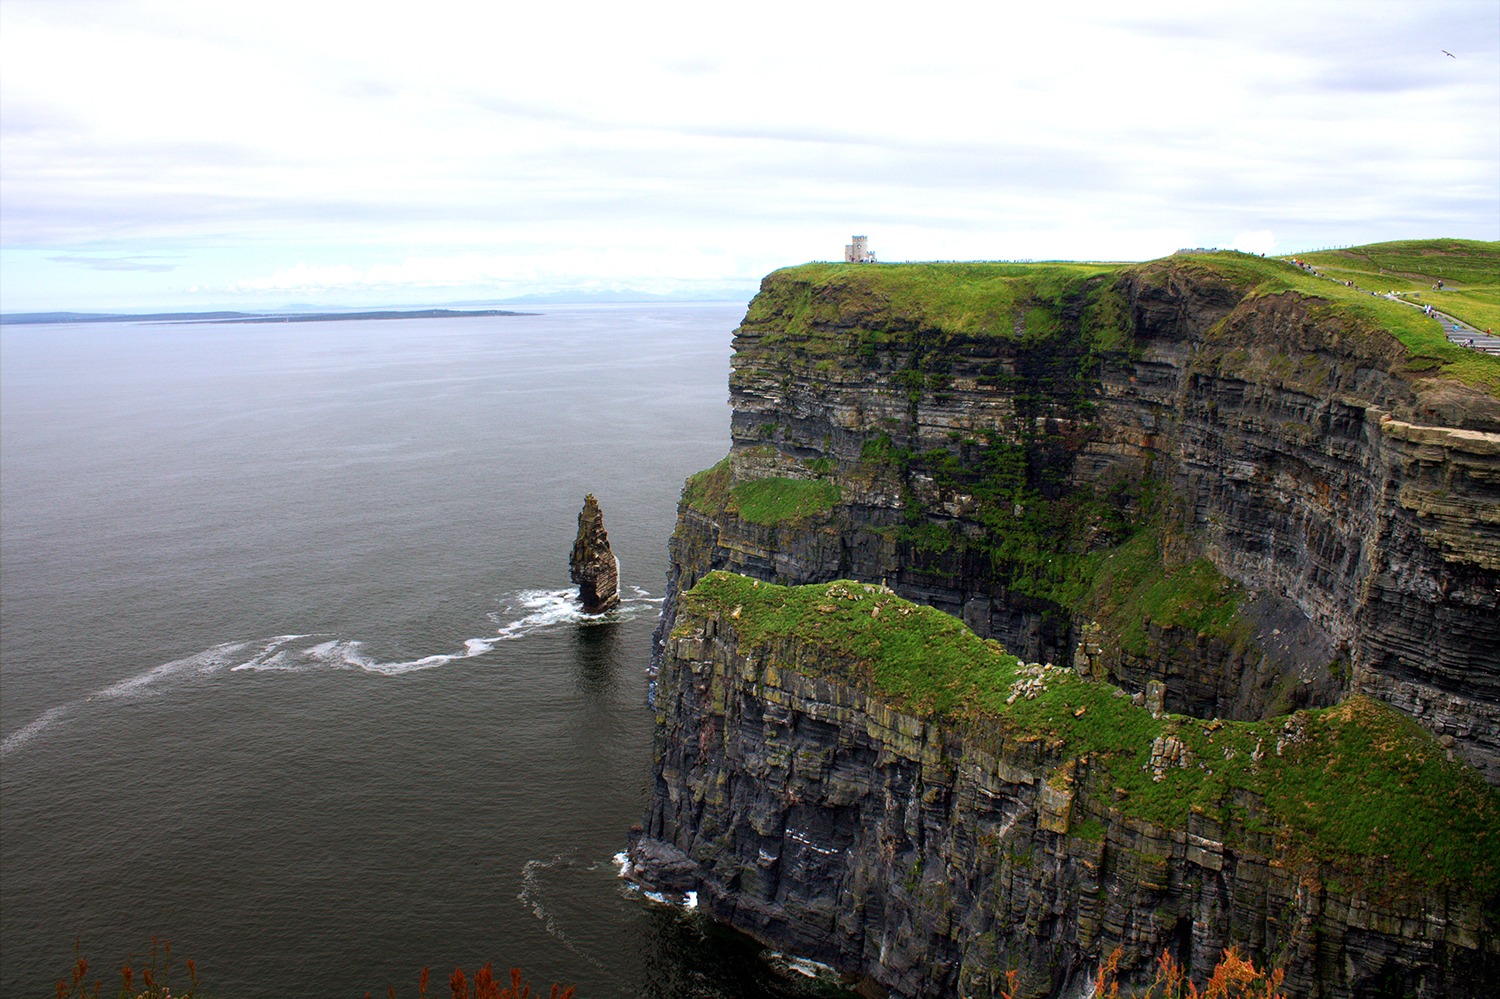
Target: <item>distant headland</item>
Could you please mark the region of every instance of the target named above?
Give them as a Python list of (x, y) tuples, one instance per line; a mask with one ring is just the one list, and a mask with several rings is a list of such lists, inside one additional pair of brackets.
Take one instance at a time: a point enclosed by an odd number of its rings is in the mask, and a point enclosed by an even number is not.
[(109, 322), (182, 323), (192, 324), (324, 322), (363, 320), (436, 319), (528, 315), (528, 313), (505, 310), (468, 310), (429, 309), (421, 310), (313, 313), (264, 314), (232, 312), (127, 314), (56, 312), (0, 314), (0, 324), (23, 325)]

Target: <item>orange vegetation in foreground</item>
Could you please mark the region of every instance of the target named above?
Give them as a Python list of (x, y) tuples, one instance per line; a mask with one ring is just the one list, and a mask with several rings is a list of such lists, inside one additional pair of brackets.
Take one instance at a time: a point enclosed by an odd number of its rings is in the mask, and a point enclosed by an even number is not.
[[(472, 989), (468, 984), (462, 969), (455, 969), (450, 979), (453, 999), (541, 999), (541, 993), (533, 991), (529, 984), (523, 984), (521, 971), (517, 968), (510, 968), (511, 985), (503, 989), (499, 988), (495, 981), (491, 963), (487, 963), (476, 973)], [(550, 999), (572, 999), (576, 987), (571, 986), (564, 989), (553, 983), (548, 995)], [(426, 968), (423, 977), (425, 995)]]
[[(140, 982), (136, 981), (136, 972), (129, 960), (122, 966), (119, 999), (195, 999), (199, 986), (195, 961), (185, 961), (189, 981), (187, 990), (174, 994), (168, 981), (172, 965), (170, 942), (153, 938), (149, 966), (142, 962)], [(492, 963), (488, 963), (477, 971), (471, 985), (462, 969), (454, 969), (449, 982), (453, 999), (574, 999), (575, 986), (563, 987), (553, 984), (546, 996), (523, 981), (520, 969), (510, 968), (510, 984), (503, 988), (495, 980)], [(81, 951), (81, 944), (76, 944), (71, 979), (59, 979), (56, 983), (56, 999), (100, 999), (102, 981), (87, 982), (89, 964)], [(419, 998), (427, 999), (429, 969), (423, 968), (419, 983)], [(390, 999), (397, 999), (393, 985), (388, 992)]]
[[(1236, 948), (1230, 947), (1224, 951), (1209, 980), (1201, 991), (1187, 976), (1186, 972), (1166, 950), (1158, 957), (1152, 981), (1141, 990), (1123, 992), (1117, 978), (1117, 970), (1121, 952), (1118, 948), (1101, 963), (1090, 999), (1287, 999), (1279, 989), (1285, 973), (1279, 969), (1264, 971), (1257, 969), (1252, 962), (1241, 957)], [(1018, 972), (1007, 972), (1007, 988), (1002, 990), (1002, 999), (1014, 999)]]
[[(1143, 990), (1123, 992), (1116, 976), (1121, 952), (1118, 948), (1101, 963), (1090, 999), (1287, 999), (1280, 989), (1284, 974), (1279, 968), (1263, 972), (1232, 947), (1227, 948), (1201, 991), (1187, 976), (1186, 972), (1166, 950), (1158, 958), (1153, 979)], [(153, 938), (149, 966), (142, 961), (140, 985), (136, 981), (136, 971), (128, 961), (121, 967), (120, 999), (174, 999), (168, 981), (171, 965), (171, 943)], [(503, 987), (495, 980), (492, 962), (478, 969), (471, 983), (462, 969), (454, 969), (449, 981), (452, 999), (544, 999), (544, 995), (523, 981), (519, 968), (510, 968), (510, 985)], [(76, 958), (70, 981), (62, 978), (56, 982), (56, 999), (98, 999), (102, 983), (85, 984), (89, 965), (79, 946), (75, 946)], [(176, 995), (175, 999), (194, 999), (199, 985), (194, 961), (185, 961), (189, 981), (187, 990)], [(552, 985), (545, 999), (572, 999), (576, 988)], [(1018, 971), (1009, 971), (1002, 999), (1015, 999)], [(429, 969), (422, 969), (419, 985), (419, 999), (427, 999)], [(389, 988), (389, 999), (396, 999), (396, 990)]]

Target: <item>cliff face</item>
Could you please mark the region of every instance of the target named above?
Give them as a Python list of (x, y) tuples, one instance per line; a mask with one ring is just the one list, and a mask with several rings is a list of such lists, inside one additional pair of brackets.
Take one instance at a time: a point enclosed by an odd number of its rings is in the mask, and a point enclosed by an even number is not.
[[(771, 581), (884, 580), (903, 596), (944, 609), (1028, 659), (1070, 663), (1077, 653), (1131, 691), (1162, 682), (1168, 709), (1209, 717), (1251, 718), (1334, 701), (1352, 689), (1389, 700), (1453, 741), (1456, 751), (1500, 781), (1500, 410), (1494, 395), (1447, 378), (1424, 378), (1401, 343), (1363, 319), (1297, 292), (1251, 294), (1246, 282), (1208, 268), (1170, 261), (1116, 273), (1078, 274), (1054, 285), (1025, 276), (975, 295), (938, 315), (920, 291), (882, 286), (874, 275), (802, 268), (770, 275), (736, 335), (731, 390), (734, 444), (724, 475), (730, 487), (681, 506), (668, 585), (680, 592), (711, 568), (727, 568)], [(1159, 534), (1158, 552), (1168, 567), (1204, 556), (1234, 594), (1232, 619), (1207, 628), (1187, 615), (1115, 607), (1111, 594), (1069, 592), (1089, 559), (1145, 525)], [(752, 523), (732, 500), (733, 484), (767, 479), (833, 483), (839, 500), (806, 516)], [(1122, 613), (1143, 620), (1122, 629)]]
[[(1394, 713), (1369, 701), (1260, 726), (1152, 724), (1145, 712), (1057, 671), (1011, 663), (1009, 691), (1054, 717), (1004, 718), (973, 705), (919, 706), (883, 680), (877, 652), (836, 646), (850, 618), (912, 618), (913, 608), (882, 589), (835, 583), (810, 597), (817, 624), (795, 624), (773, 635), (743, 633), (779, 612), (777, 594), (758, 599), (721, 576), (708, 580), (729, 596), (695, 592), (668, 641), (658, 694), (656, 788), (644, 830), (631, 848), (636, 875), (665, 890), (695, 891), (706, 912), (753, 934), (909, 997), (998, 995), (1008, 969), (1020, 970), (1020, 995), (1040, 998), (1076, 988), (1106, 954), (1120, 947), (1127, 978), (1167, 949), (1201, 981), (1230, 943), (1287, 971), (1286, 988), (1293, 996), (1487, 996), (1500, 980), (1492, 857), (1469, 874), (1422, 885), (1375, 844), (1382, 816), (1336, 815), (1346, 846), (1326, 851), (1316, 825), (1340, 793), (1309, 807), (1275, 802), (1276, 790), (1304, 766), (1321, 767), (1327, 745), (1355, 746), (1372, 734), (1400, 754), (1442, 755), (1424, 734), (1402, 731)], [(1485, 828), (1500, 814), (1470, 770), (1466, 794), (1479, 811), (1434, 838), (1436, 849), (1495, 851), (1500, 837)], [(1183, 806), (1188, 781), (1211, 782), (1215, 768), (1226, 785)], [(989, 670), (995, 650), (962, 647), (963, 668)], [(1392, 807), (1423, 812), (1423, 795), (1397, 789)], [(947, 640), (938, 626), (914, 639), (935, 648)], [(1139, 747), (1113, 734), (1136, 729)]]
[[(772, 943), (866, 975), (902, 996), (993, 995), (998, 974), (1020, 967), (1029, 996), (1050, 995), (1121, 946), (1127, 974), (1139, 975), (1164, 947), (1201, 975), (1229, 943), (1285, 969), (1294, 996), (1483, 995), (1498, 987), (1492, 843), (1483, 876), (1436, 875), (1427, 836), (1461, 842), (1460, 800), (1500, 819), (1493, 787), (1403, 772), (1355, 789), (1333, 775), (1379, 771), (1394, 755), (1500, 779), (1500, 363), (1459, 358), (1400, 307), (1310, 285), (1281, 264), (1225, 255), (1132, 267), (936, 265), (794, 268), (768, 276), (734, 339), (732, 453), (688, 482), (680, 507), (654, 664), (658, 724), (655, 792), (632, 855), (643, 880), (698, 893), (707, 911)], [(1005, 707), (957, 711), (889, 696), (867, 664), (830, 671), (828, 646), (797, 638), (824, 617), (821, 604), (774, 642), (744, 636), (762, 623), (687, 593), (717, 568), (784, 585), (856, 579), (944, 612), (1034, 665)], [(1093, 692), (1063, 706), (1033, 696), (1063, 675)], [(1347, 722), (1352, 727), (1302, 746), (1296, 768), (1277, 769), (1266, 755)], [(1414, 719), (1434, 740), (1397, 751), (1389, 733), (1398, 718)], [(1114, 717), (1113, 741), (1057, 732)], [(1392, 817), (1421, 815), (1425, 823), (1390, 841)], [(1024, 739), (1011, 729), (1040, 710), (1048, 713)], [(863, 626), (893, 646), (875, 614)], [(1174, 807), (1158, 801), (1181, 776)], [(1414, 787), (1436, 797), (1401, 803)]]

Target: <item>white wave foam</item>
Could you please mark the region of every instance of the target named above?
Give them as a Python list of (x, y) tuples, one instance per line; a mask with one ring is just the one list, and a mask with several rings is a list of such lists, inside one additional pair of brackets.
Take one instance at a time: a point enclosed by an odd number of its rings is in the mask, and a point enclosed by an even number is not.
[[(623, 599), (619, 607), (600, 615), (585, 615), (575, 591), (568, 589), (531, 589), (519, 591), (502, 600), (502, 610), (487, 615), (497, 628), (493, 635), (464, 639), (462, 651), (437, 653), (408, 660), (385, 662), (368, 655), (362, 641), (304, 634), (285, 634), (258, 640), (225, 642), (188, 656), (170, 661), (104, 687), (78, 699), (51, 708), (0, 742), (0, 756), (11, 754), (87, 702), (148, 695), (174, 677), (241, 671), (290, 673), (318, 669), (351, 669), (379, 675), (398, 676), (488, 654), (500, 643), (562, 626), (587, 626), (631, 620), (663, 601), (640, 587), (631, 586), (634, 596)], [(304, 647), (297, 647), (298, 641), (316, 637), (322, 639)]]
[(411, 672), (433, 668), (444, 665), (457, 659), (466, 658), (469, 654), (436, 654), (413, 660), (385, 663), (370, 663), (360, 667), (368, 672), (390, 675), (400, 675)]
[(0, 759), (29, 742), (50, 725), (64, 716), (71, 710), (72, 705), (61, 705), (49, 709), (36, 719), (0, 741)]
[(627, 882), (627, 889), (633, 893), (638, 893), (651, 902), (689, 913), (695, 911), (698, 907), (698, 894), (695, 890), (684, 893), (666, 892), (646, 889), (634, 882)]
[(540, 880), (542, 872), (561, 867), (577, 867), (577, 862), (560, 854), (548, 861), (534, 860), (527, 861), (522, 868), (522, 886), (517, 898), (522, 904), (530, 908), (534, 916), (542, 922), (547, 932), (578, 957), (601, 969), (605, 968), (597, 957), (581, 949), (565, 931), (557, 917), (541, 902), (542, 888)]
[(553, 627), (560, 624), (581, 622), (585, 618), (581, 603), (572, 590), (525, 590), (515, 595), (511, 600), (507, 609), (514, 613), (518, 611), (523, 612), (521, 616), (500, 627), (497, 638), (503, 640), (518, 638), (542, 629)]
[(324, 658), (335, 654), (345, 643), (342, 643), (337, 640), (330, 640), (310, 647), (304, 651), (307, 655), (319, 658)]
[(789, 972), (794, 972), (816, 980), (831, 982), (839, 981), (839, 972), (829, 965), (806, 958), (782, 952), (771, 952), (768, 956), (773, 966), (778, 966)]
[[(228, 666), (231, 659), (252, 643), (246, 642), (232, 642), (219, 645), (190, 656), (168, 662), (104, 688), (90, 695), (88, 699), (99, 698), (119, 698), (143, 693), (149, 688), (165, 678), (181, 673), (207, 673)], [(282, 639), (272, 639), (265, 646), (262, 653), (269, 652)], [(296, 636), (281, 636), (285, 638)]]
[[(94, 697), (118, 697), (139, 693), (167, 677), (184, 672), (211, 673), (219, 670), (289, 672), (324, 667), (345, 668), (392, 676), (436, 667), (490, 653), (498, 644), (561, 626), (589, 625), (630, 620), (662, 599), (650, 597), (648, 591), (633, 587), (638, 596), (625, 599), (618, 608), (601, 615), (586, 615), (575, 592), (569, 589), (535, 589), (518, 591), (503, 601), (504, 610), (488, 615), (497, 628), (493, 635), (464, 639), (462, 651), (437, 653), (400, 661), (382, 661), (370, 656), (360, 640), (330, 638), (302, 648), (293, 648), (293, 643), (313, 636), (306, 634), (288, 634), (260, 640), (223, 643), (193, 655), (164, 664), (95, 692)], [(246, 649), (256, 650), (244, 658)]]

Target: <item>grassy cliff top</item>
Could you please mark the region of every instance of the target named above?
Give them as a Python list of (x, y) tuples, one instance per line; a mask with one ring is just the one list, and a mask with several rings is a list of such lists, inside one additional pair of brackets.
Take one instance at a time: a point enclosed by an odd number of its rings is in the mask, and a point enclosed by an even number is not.
[[(895, 333), (938, 329), (949, 335), (1014, 337), (1027, 310), (1059, 302), (1128, 274), (1140, 282), (1167, 281), (1172, 274), (1229, 285), (1247, 298), (1290, 293), (1314, 300), (1323, 315), (1363, 334), (1389, 334), (1401, 343), (1423, 377), (1449, 377), (1500, 395), (1500, 359), (1449, 343), (1439, 322), (1425, 316), (1419, 306), (1431, 303), (1481, 328), (1500, 328), (1500, 242), (1425, 240), (1384, 243), (1298, 257), (1319, 267), (1317, 276), (1282, 258), (1267, 258), (1230, 251), (1174, 255), (1142, 264), (1068, 262), (1018, 263), (925, 263), (869, 264), (811, 263), (780, 269), (767, 276), (746, 314), (745, 328), (773, 326), (777, 332), (804, 334), (820, 329), (860, 329)], [(1429, 287), (1441, 276), (1460, 286), (1438, 293)], [(1049, 328), (1034, 321), (1023, 328)], [(1394, 290), (1402, 301), (1383, 297)]]
[[(1455, 345), (1447, 340), (1440, 322), (1424, 315), (1419, 305), (1431, 303), (1483, 328), (1500, 322), (1500, 244), (1471, 241), (1435, 240), (1380, 244), (1296, 258), (1315, 265), (1319, 273), (1311, 273), (1285, 259), (1264, 258), (1235, 252), (1179, 255), (1141, 265), (1134, 271), (1148, 280), (1165, 280), (1170, 271), (1231, 284), (1251, 298), (1290, 293), (1318, 302), (1320, 313), (1362, 334), (1386, 333), (1398, 340), (1423, 377), (1448, 376), (1500, 395), (1500, 358)], [(1468, 285), (1471, 301), (1494, 308), (1493, 321), (1472, 310), (1455, 308), (1460, 292), (1440, 299), (1440, 293), (1401, 294), (1413, 285), (1380, 272), (1376, 259), (1422, 261), (1429, 267), (1444, 261), (1455, 263), (1456, 272), (1493, 283)], [(1320, 261), (1331, 253), (1350, 267), (1331, 270)], [(1382, 247), (1405, 247), (1404, 255), (1384, 256)], [(1394, 290), (1400, 301), (1385, 297)]]
[(1119, 271), (1126, 265), (1060, 262), (1036, 264), (994, 263), (924, 263), (878, 264), (811, 263), (780, 269), (767, 276), (747, 313), (746, 324), (752, 326), (770, 321), (784, 323), (787, 330), (798, 334), (819, 327), (906, 330), (932, 328), (955, 334), (983, 336), (1011, 336), (1017, 307), (1036, 300), (1050, 300), (1094, 277)]
[[(1334, 863), (1348, 876), (1444, 885), (1492, 899), (1500, 893), (1500, 792), (1484, 783), (1475, 770), (1448, 760), (1446, 751), (1415, 723), (1382, 703), (1358, 696), (1332, 708), (1306, 711), (1264, 722), (1208, 722), (1174, 714), (1156, 718), (1108, 684), (1086, 681), (1070, 670), (1025, 664), (941, 611), (905, 601), (882, 587), (847, 581), (785, 588), (715, 571), (684, 596), (678, 619), (679, 635), (710, 615), (737, 632), (740, 652), (807, 675), (829, 677), (851, 684), (903, 712), (948, 723), (993, 750), (1012, 742), (1045, 742), (1055, 759), (1084, 758), (1123, 812), (1166, 826), (1184, 829), (1191, 810), (1250, 831), (1273, 832), (1290, 855)], [(1153, 770), (1151, 750), (1169, 737), (1182, 745), (1187, 763)], [(1262, 803), (1249, 809), (1245, 791)]]
[[(1395, 241), (1301, 255), (1297, 257), (1338, 281), (1351, 280), (1360, 288), (1382, 292), (1392, 291), (1411, 301), (1430, 304), (1481, 328), (1500, 327), (1500, 242), (1450, 239)], [(1439, 281), (1444, 282), (1441, 291), (1434, 287)]]

